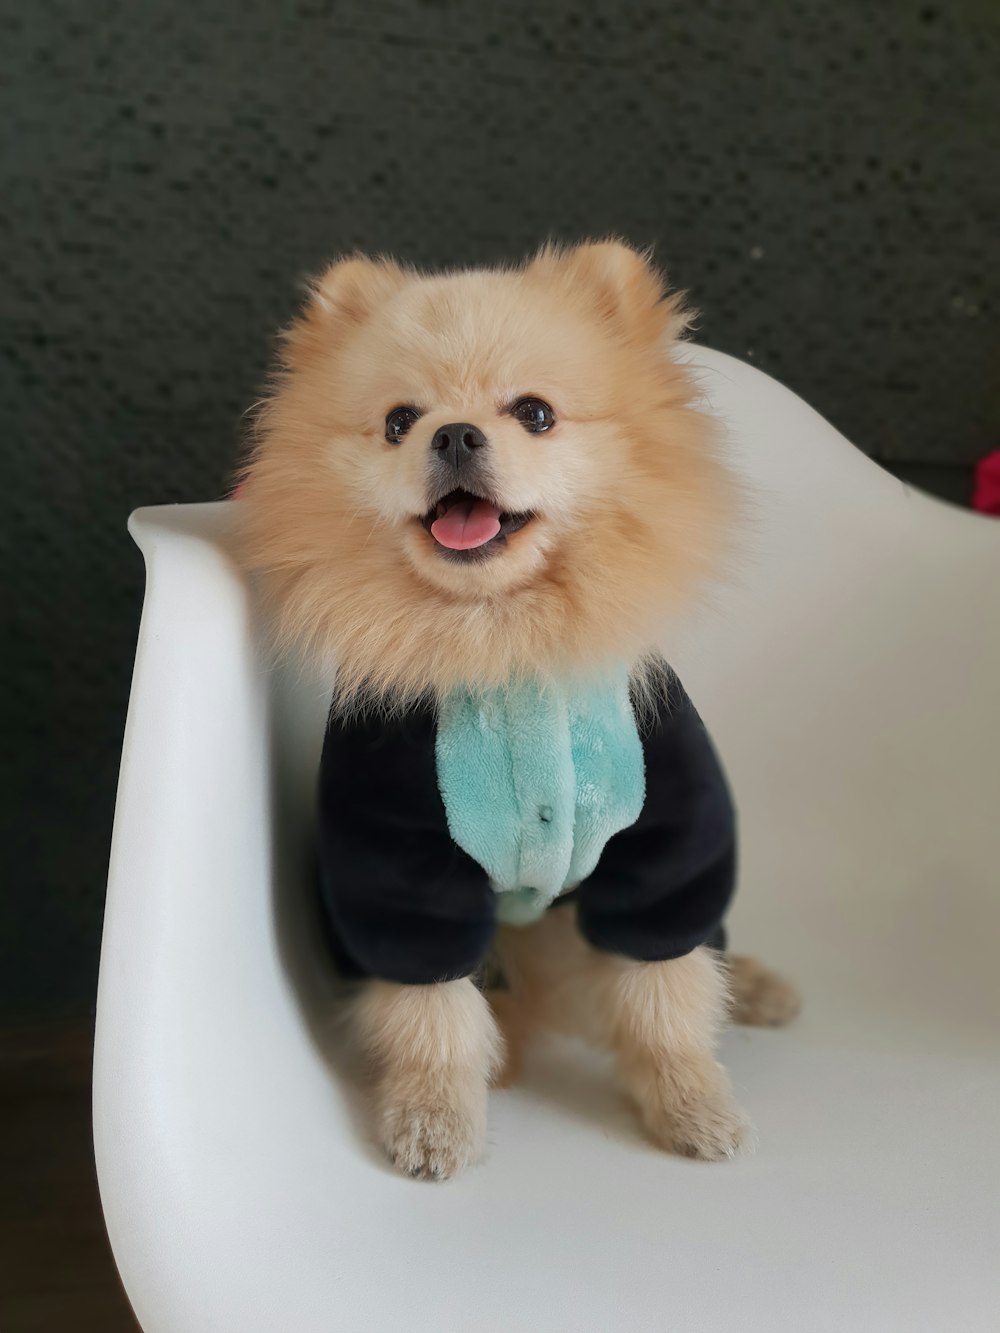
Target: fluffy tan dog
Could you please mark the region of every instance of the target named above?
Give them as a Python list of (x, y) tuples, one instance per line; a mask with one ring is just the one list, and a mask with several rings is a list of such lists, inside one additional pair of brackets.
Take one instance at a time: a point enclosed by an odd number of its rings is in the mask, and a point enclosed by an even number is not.
[[(544, 251), (522, 267), (424, 276), (386, 262), (353, 257), (333, 265), (313, 288), (305, 310), (284, 336), (279, 369), (241, 492), (246, 563), (259, 574), (281, 648), (308, 654), (329, 670), (336, 717), (403, 716), (414, 707), (438, 707), (458, 690), (503, 690), (513, 681), (596, 681), (623, 664), (632, 675), (633, 700), (656, 711), (659, 651), (672, 615), (724, 566), (736, 517), (733, 488), (689, 371), (669, 354), (686, 327), (686, 312), (642, 254), (612, 242)], [(792, 988), (758, 965), (698, 945), (673, 958), (630, 957), (592, 944), (575, 928), (576, 912), (560, 905), (527, 926), (500, 928), (495, 947), (509, 989), (493, 1005), (457, 964), (432, 981), (399, 980), (371, 963), (383, 941), (365, 955), (358, 1018), (376, 1070), (378, 1129), (389, 1155), (410, 1175), (445, 1177), (478, 1157), (484, 1144), (488, 1082), (514, 1073), (521, 1036), (533, 1022), (584, 1034), (612, 1051), (649, 1132), (665, 1147), (704, 1159), (731, 1156), (745, 1139), (745, 1125), (713, 1050), (730, 1002), (743, 1022), (784, 1022), (798, 1007)]]

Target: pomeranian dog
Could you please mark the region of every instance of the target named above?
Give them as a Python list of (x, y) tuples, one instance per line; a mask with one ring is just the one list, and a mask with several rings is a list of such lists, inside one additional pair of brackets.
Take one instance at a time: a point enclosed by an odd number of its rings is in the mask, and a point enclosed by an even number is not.
[[(672, 617), (724, 568), (737, 509), (734, 487), (689, 369), (671, 354), (689, 319), (647, 257), (616, 241), (544, 250), (520, 267), (422, 275), (385, 260), (351, 257), (335, 264), (314, 284), (303, 312), (283, 336), (279, 367), (240, 489), (244, 561), (258, 575), (281, 650), (305, 653), (328, 670), (333, 699), (320, 776), (319, 838), (323, 896), (336, 963), (360, 984), (355, 1017), (373, 1067), (377, 1132), (388, 1155), (406, 1175), (444, 1179), (480, 1157), (485, 1143), (488, 1086), (515, 1078), (523, 1042), (534, 1025), (582, 1035), (610, 1051), (651, 1138), (669, 1150), (709, 1160), (734, 1155), (748, 1133), (714, 1049), (724, 1020), (780, 1024), (799, 1006), (793, 987), (757, 963), (725, 953), (721, 926), (735, 880), (735, 824), (726, 784), (703, 724), (662, 657)], [(486, 990), (486, 974), (500, 974), (502, 989)]]

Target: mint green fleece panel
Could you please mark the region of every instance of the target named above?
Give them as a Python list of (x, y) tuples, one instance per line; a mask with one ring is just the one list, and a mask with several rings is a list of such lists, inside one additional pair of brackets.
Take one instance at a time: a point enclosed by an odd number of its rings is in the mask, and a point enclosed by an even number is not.
[(455, 691), (441, 705), (436, 745), (437, 776), (452, 838), (486, 870), (499, 897), (499, 918), (512, 924), (526, 924), (538, 918), (560, 892), (580, 882), (593, 871), (610, 836), (637, 821), (646, 793), (643, 755), (625, 671), (595, 686), (569, 686), (523, 682), (485, 692)]

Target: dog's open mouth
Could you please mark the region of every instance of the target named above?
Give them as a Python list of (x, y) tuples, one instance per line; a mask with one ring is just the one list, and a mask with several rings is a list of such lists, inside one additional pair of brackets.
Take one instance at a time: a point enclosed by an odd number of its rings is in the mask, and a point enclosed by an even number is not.
[(535, 516), (531, 513), (512, 513), (504, 511), (495, 502), (462, 489), (457, 489), (444, 496), (426, 513), (421, 521), (433, 538), (442, 554), (454, 559), (467, 560), (479, 559), (500, 549), (511, 534), (526, 526)]

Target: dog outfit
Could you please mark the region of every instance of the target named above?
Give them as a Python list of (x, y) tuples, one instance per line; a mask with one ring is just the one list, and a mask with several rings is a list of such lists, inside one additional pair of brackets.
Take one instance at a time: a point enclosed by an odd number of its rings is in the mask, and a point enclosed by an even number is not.
[(371, 714), (332, 717), (327, 729), (320, 771), (319, 848), (321, 891), (335, 955), (343, 973), (416, 985), (457, 978), (474, 973), (486, 957), (498, 922), (526, 926), (555, 904), (575, 903), (581, 934), (597, 948), (647, 962), (680, 957), (702, 944), (723, 947), (722, 921), (734, 889), (736, 858), (735, 815), (723, 773), (705, 726), (675, 676), (653, 716), (638, 724), (625, 670), (592, 685), (522, 682), (487, 691), (456, 690), (437, 706), (422, 705), (390, 719)]

